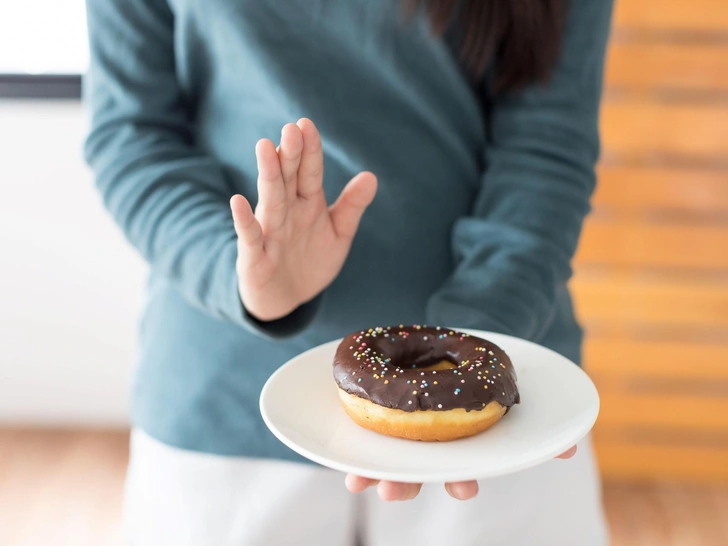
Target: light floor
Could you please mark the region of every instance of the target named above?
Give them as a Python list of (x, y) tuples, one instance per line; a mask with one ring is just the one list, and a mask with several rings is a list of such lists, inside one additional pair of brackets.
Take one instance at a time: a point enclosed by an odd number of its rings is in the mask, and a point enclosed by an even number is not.
[[(64, 431), (0, 429), (0, 545), (17, 546), (57, 545), (62, 546), (121, 545), (119, 517), (124, 474), (127, 457), (128, 433), (121, 431)], [(728, 544), (728, 487), (703, 487), (663, 484), (607, 483), (605, 487), (605, 503), (612, 530), (613, 546), (723, 546)]]

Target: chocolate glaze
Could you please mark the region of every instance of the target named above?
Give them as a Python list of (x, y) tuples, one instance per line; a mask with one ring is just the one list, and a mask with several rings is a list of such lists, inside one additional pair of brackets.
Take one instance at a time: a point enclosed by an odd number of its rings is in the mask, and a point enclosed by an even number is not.
[[(379, 327), (353, 333), (344, 338), (337, 350), (333, 365), (334, 377), (338, 386), (348, 393), (371, 401), (379, 405), (406, 411), (425, 410), (443, 411), (459, 408), (467, 410), (480, 410), (494, 399), (507, 408), (520, 402), (514, 369), (510, 360), (503, 350), (491, 342), (450, 329), (415, 325), (383, 328)], [(443, 360), (451, 361), (458, 368), (441, 370), (424, 369)]]

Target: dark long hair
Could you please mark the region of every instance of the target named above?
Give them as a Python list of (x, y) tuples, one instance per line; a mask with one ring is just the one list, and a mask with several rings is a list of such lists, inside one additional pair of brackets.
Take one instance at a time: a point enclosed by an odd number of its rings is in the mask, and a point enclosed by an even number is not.
[(426, 10), (435, 34), (443, 34), (454, 23), (460, 37), (460, 55), (466, 71), (475, 81), (482, 80), (490, 63), (494, 62), (495, 72), (491, 83), (493, 91), (517, 89), (531, 83), (546, 81), (558, 57), (565, 14), (565, 0), (402, 0), (405, 10), (410, 16), (422, 8)]

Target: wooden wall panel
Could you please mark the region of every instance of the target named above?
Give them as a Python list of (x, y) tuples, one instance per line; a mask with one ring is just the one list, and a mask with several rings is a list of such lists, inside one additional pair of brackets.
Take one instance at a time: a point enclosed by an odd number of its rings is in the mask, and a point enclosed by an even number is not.
[(601, 118), (602, 139), (605, 156), (643, 160), (656, 154), (695, 158), (703, 161), (707, 158), (722, 159), (728, 158), (728, 108), (725, 103), (678, 103), (638, 98), (612, 101), (607, 100), (602, 107)]
[(723, 344), (717, 342), (711, 343), (668, 339), (648, 340), (625, 339), (621, 337), (592, 335), (587, 338), (584, 349), (584, 357), (591, 375), (640, 381), (646, 380), (705, 381), (728, 385), (728, 340)]
[(627, 388), (610, 388), (608, 382), (601, 382), (595, 381), (600, 393), (602, 407), (599, 417), (600, 427), (651, 427), (658, 429), (685, 430), (695, 432), (704, 432), (721, 433), (728, 430), (728, 397), (703, 394), (696, 389), (691, 389), (686, 392), (673, 388), (664, 392), (652, 392), (648, 389), (642, 392), (636, 389), (632, 392)]
[[(657, 328), (661, 327), (671, 331), (676, 327), (700, 328), (712, 331), (725, 331), (724, 341), (728, 343), (728, 283), (719, 281), (681, 280), (661, 280), (657, 278), (632, 278), (619, 275), (596, 276), (577, 274), (571, 283), (578, 315), (587, 328), (605, 324), (614, 326), (611, 330), (631, 331), (640, 325), (649, 325)], [(670, 337), (666, 334), (664, 340), (669, 341)], [(587, 367), (591, 364), (585, 360)]]
[(684, 442), (662, 443), (642, 441), (635, 439), (618, 440), (605, 437), (598, 429), (594, 435), (595, 446), (598, 460), (602, 473), (611, 478), (641, 480), (647, 479), (663, 481), (667, 478), (692, 482), (714, 483), (718, 481), (728, 481), (728, 445), (706, 445)]
[(724, 0), (615, 0), (614, 25), (617, 29), (630, 29), (654, 31), (688, 31), (705, 34), (713, 32), (725, 33), (728, 28), (728, 9)]
[(601, 116), (603, 156), (592, 216), (587, 220), (577, 255), (572, 286), (577, 313), (587, 332), (584, 354), (585, 369), (591, 374), (602, 395), (602, 411), (593, 434), (600, 466), (604, 476), (631, 479), (707, 481), (728, 480), (728, 0), (617, 0), (605, 75), (605, 90)]
[(582, 263), (610, 264), (617, 266), (633, 266), (701, 269), (706, 270), (728, 270), (728, 225), (705, 225), (680, 222), (647, 222), (642, 220), (618, 219), (605, 221), (596, 217), (585, 226), (577, 258)]
[(696, 168), (642, 167), (603, 165), (598, 170), (598, 182), (592, 205), (598, 210), (628, 214), (651, 212), (657, 211), (665, 214), (681, 213), (681, 218), (711, 216), (719, 215), (728, 216), (728, 173), (716, 170), (701, 170)]
[(679, 97), (679, 92), (692, 91), (707, 91), (728, 92), (728, 43), (699, 43), (695, 44), (649, 43), (616, 40), (611, 46), (607, 60), (606, 71), (606, 78), (612, 88), (627, 89), (633, 92), (656, 92)]

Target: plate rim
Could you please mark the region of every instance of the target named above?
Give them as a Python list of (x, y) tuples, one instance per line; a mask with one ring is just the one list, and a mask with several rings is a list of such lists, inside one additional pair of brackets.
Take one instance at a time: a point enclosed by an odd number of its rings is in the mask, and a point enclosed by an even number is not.
[[(433, 483), (484, 479), (513, 474), (537, 466), (555, 458), (572, 446), (561, 447), (549, 451), (544, 455), (507, 468), (475, 475), (468, 473), (459, 474), (455, 471), (421, 474), (415, 473), (405, 476), (397, 472), (381, 471), (364, 469), (321, 456), (292, 441), (273, 423), (264, 406), (264, 401), (276, 376), (283, 373), (285, 368), (296, 365), (296, 361), (303, 358), (309, 353), (320, 349), (326, 345), (340, 343), (345, 337), (322, 343), (295, 356), (282, 365), (268, 378), (261, 391), (259, 399), (259, 409), (265, 425), (277, 439), (297, 454), (324, 467), (346, 473), (353, 473), (367, 478), (408, 483)], [(528, 340), (501, 333), (467, 328), (450, 328), (486, 339), (490, 336), (501, 337), (536, 346), (570, 362), (588, 382), (594, 395), (595, 403), (592, 413), (574, 435), (578, 439), (568, 442), (576, 445), (589, 434), (599, 416), (601, 405), (599, 393), (591, 378), (581, 367), (556, 351)]]

